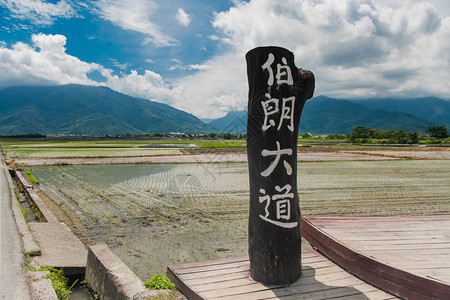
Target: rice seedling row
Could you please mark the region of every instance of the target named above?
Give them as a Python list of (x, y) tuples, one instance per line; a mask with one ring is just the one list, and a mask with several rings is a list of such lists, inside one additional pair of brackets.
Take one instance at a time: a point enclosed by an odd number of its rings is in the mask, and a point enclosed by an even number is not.
[[(106, 242), (143, 280), (155, 273), (164, 272), (167, 265), (171, 264), (234, 256), (245, 255), (247, 251), (248, 191), (248, 178), (247, 165), (243, 163), (227, 163), (205, 164), (193, 164), (88, 165), (72, 166), (36, 166), (32, 172), (41, 183), (40, 188), (46, 195), (65, 209), (74, 209), (85, 225), (86, 232), (80, 233), (94, 242)], [(298, 174), (299, 193), (303, 215), (378, 215), (450, 213), (450, 160), (434, 161), (416, 161), (328, 162), (299, 164)]]

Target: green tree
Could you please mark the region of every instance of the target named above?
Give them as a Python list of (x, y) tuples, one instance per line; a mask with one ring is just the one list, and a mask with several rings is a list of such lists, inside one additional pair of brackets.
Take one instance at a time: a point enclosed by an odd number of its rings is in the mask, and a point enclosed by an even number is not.
[(419, 136), (417, 132), (407, 132), (407, 137), (409, 145), (410, 144), (417, 144), (419, 141)]
[(311, 134), (307, 133), (309, 132), (305, 132), (300, 136), (304, 139), (306, 139), (311, 137)]
[(227, 140), (232, 139), (232, 134), (227, 132), (226, 132), (222, 134), (222, 137), (225, 139), (229, 139)]
[(351, 134), (350, 135), (350, 141), (353, 142), (354, 142), (358, 141), (363, 143), (367, 142), (370, 137), (371, 139), (372, 129), (364, 127), (365, 126), (359, 126), (355, 128), (354, 128)]
[(447, 129), (445, 125), (441, 125), (439, 126), (429, 126), (427, 130), (427, 132), (432, 139), (444, 139), (448, 137), (449, 137), (449, 135)]
[(407, 134), (402, 130), (398, 130), (394, 132), (394, 141), (398, 144), (406, 144), (407, 142)]

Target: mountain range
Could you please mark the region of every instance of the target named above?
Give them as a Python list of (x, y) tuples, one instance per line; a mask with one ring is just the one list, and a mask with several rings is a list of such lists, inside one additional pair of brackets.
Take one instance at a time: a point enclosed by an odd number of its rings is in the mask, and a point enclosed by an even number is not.
[[(354, 127), (363, 126), (375, 129), (384, 130), (393, 129), (414, 132), (426, 132), (428, 126), (443, 125), (450, 127), (450, 101), (434, 98), (400, 99), (379, 99), (357, 100), (346, 100), (330, 98), (325, 96), (319, 96), (306, 101), (301, 117), (299, 133), (306, 132), (318, 134), (335, 133), (341, 134), (351, 132)], [(247, 111), (232, 111), (222, 118), (214, 120), (207, 124), (224, 132), (241, 133), (246, 133)]]
[(5, 88), (0, 90), (0, 135), (11, 135), (35, 133), (44, 134), (112, 134), (139, 133), (166, 133), (173, 132), (196, 133), (214, 132), (216, 130), (201, 121), (193, 115), (164, 104), (153, 101), (136, 98), (114, 91), (106, 87), (100, 87), (76, 85), (56, 86), (18, 86)]
[[(111, 134), (168, 133), (172, 132), (199, 133), (221, 132), (246, 133), (247, 111), (232, 111), (222, 118), (216, 119), (206, 124), (193, 115), (158, 102), (132, 97), (112, 90), (106, 87), (83, 86), (71, 84), (59, 86), (17, 86), (0, 89), (0, 135), (14, 135), (35, 133), (44, 134)], [(432, 97), (412, 99), (389, 99), (345, 100), (319, 96), (306, 102), (301, 119), (299, 132), (320, 133), (347, 133), (357, 126), (363, 126), (383, 130), (388, 129), (425, 132), (428, 126), (440, 125), (444, 124), (450, 127), (450, 101)]]

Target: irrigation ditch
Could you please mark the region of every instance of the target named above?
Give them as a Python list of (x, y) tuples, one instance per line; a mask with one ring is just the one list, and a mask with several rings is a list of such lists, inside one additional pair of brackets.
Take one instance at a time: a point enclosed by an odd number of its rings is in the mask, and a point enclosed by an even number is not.
[[(15, 214), (16, 222), (23, 237), (24, 249), (29, 249), (25, 236), (32, 236), (32, 242), (39, 244), (31, 251), (24, 250), (24, 254), (27, 258), (27, 265), (33, 297), (41, 299), (65, 299), (78, 300), (103, 299), (147, 299), (151, 296), (165, 295), (170, 294), (166, 291), (152, 291), (146, 288), (141, 280), (114, 254), (110, 250), (106, 243), (88, 247), (87, 252), (85, 247), (66, 226), (58, 221), (40, 198), (34, 191), (35, 186), (26, 179), (21, 172), (9, 168), (9, 173), (12, 179), (9, 183), (13, 191), (22, 215)], [(40, 227), (35, 223), (41, 223), (46, 226), (44, 232), (39, 233), (36, 229)], [(73, 250), (81, 254), (81, 259), (74, 260)], [(20, 222), (22, 217), (27, 223)], [(53, 248), (60, 248), (53, 252)], [(57, 233), (62, 230), (62, 234)]]

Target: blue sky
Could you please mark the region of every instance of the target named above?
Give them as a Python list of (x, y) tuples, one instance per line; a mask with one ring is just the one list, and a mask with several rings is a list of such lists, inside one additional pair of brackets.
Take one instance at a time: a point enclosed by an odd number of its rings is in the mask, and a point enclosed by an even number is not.
[(74, 83), (92, 85), (103, 85), (130, 95), (166, 103), (204, 118), (220, 117), (230, 110), (246, 109), (247, 91), (245, 53), (256, 46), (273, 45), (285, 47), (294, 52), (297, 67), (312, 70), (316, 76), (316, 93), (341, 98), (408, 97), (436, 96), (450, 100), (450, 2), (446, 0), (417, 1), (413, 0), (250, 0), (246, 1), (206, 0), (103, 0), (81, 1), (0, 0), (0, 87), (27, 84), (61, 84)]

